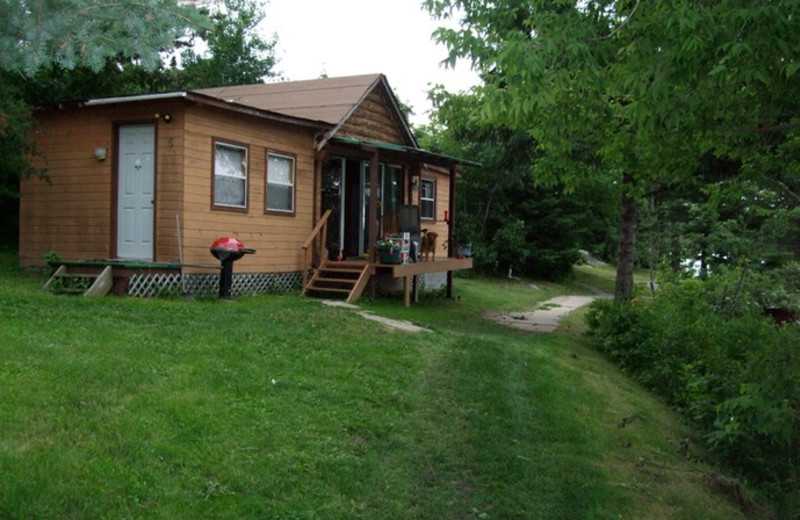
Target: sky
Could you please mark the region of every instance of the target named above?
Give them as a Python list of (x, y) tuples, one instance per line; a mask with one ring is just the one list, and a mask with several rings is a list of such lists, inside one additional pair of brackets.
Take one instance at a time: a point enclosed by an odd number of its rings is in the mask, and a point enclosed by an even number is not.
[(266, 16), (261, 28), (265, 35), (277, 34), (276, 56), (279, 60), (276, 70), (288, 80), (316, 79), (325, 74), (330, 77), (375, 73), (383, 73), (400, 100), (413, 108), (415, 115), (411, 117), (411, 122), (418, 125), (427, 122), (426, 112), (432, 109), (426, 94), (433, 85), (442, 84), (451, 92), (459, 92), (479, 83), (478, 76), (470, 68), (468, 62), (459, 62), (453, 70), (439, 64), (448, 56), (445, 46), (434, 42), (431, 37), (434, 30), (447, 22), (433, 20), (427, 12), (421, 9), (421, 0), (268, 0), (263, 9)]

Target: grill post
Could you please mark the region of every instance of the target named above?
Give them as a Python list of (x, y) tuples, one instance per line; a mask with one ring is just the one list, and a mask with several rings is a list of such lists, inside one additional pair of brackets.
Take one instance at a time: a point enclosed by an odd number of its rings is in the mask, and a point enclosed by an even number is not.
[(236, 260), (232, 255), (221, 261), (219, 288), (219, 299), (231, 300), (232, 290), (233, 262)]
[(220, 299), (231, 300), (232, 291), (233, 263), (247, 254), (251, 254), (255, 253), (255, 249), (245, 248), (241, 240), (231, 237), (223, 237), (216, 240), (211, 246), (210, 250), (211, 254), (221, 262), (219, 281), (219, 291), (218, 295)]

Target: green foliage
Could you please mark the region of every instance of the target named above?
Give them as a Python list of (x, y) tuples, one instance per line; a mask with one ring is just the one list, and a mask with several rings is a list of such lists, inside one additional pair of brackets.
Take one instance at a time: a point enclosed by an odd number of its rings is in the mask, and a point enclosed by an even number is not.
[(563, 185), (552, 186), (539, 184), (533, 170), (533, 144), (527, 133), (510, 130), (502, 125), (489, 123), (473, 116), (480, 101), (475, 95), (450, 95), (437, 88), (432, 94), (437, 108), (432, 125), (423, 129), (422, 143), (424, 147), (455, 156), (465, 156), (481, 163), (480, 167), (464, 168), (458, 181), (458, 241), (474, 243), (476, 268), (493, 274), (506, 276), (510, 268), (513, 273), (554, 280), (566, 278), (579, 258), (578, 248), (589, 247), (606, 257), (614, 233), (608, 233), (616, 215), (616, 187), (602, 182), (588, 182), (570, 191), (565, 190)]
[(798, 257), (798, 239), (800, 235), (800, 199), (794, 193), (796, 181), (791, 179), (781, 180), (743, 174), (741, 163), (708, 160), (699, 174), (698, 182), (675, 189), (666, 189), (651, 195), (651, 202), (643, 213), (641, 229), (644, 239), (640, 243), (640, 257), (651, 256), (654, 267), (664, 263), (670, 265), (673, 271), (685, 270), (689, 275), (694, 275), (694, 270), (688, 267), (694, 262), (699, 266), (700, 274), (705, 277), (716, 268), (722, 266), (747, 265), (759, 269), (774, 269)]
[(380, 251), (395, 252), (400, 252), (402, 249), (400, 242), (396, 241), (386, 240), (379, 240), (376, 244), (376, 249)]
[(214, 26), (209, 29), (201, 31), (198, 36), (208, 44), (208, 50), (202, 55), (198, 55), (193, 48), (182, 53), (183, 69), (179, 74), (179, 82), (182, 89), (192, 89), (208, 87), (240, 85), (258, 83), (276, 75), (273, 69), (276, 63), (274, 52), (277, 38), (274, 34), (270, 40), (263, 39), (257, 32), (258, 26), (265, 17), (261, 5), (254, 0), (224, 0), (210, 16)]
[[(536, 148), (536, 178), (572, 188), (589, 178), (626, 179), (620, 186), (631, 199), (622, 201), (631, 210), (654, 192), (702, 181), (708, 161), (737, 164), (733, 176), (775, 184), (772, 189), (788, 187), (787, 193), (798, 193), (787, 180), (797, 171), (797, 109), (800, 93), (794, 56), (800, 55), (800, 35), (791, 25), (800, 15), (800, 6), (795, 2), (743, 2), (732, 0), (715, 2), (667, 0), (647, 4), (628, 0), (547, 2), (532, 0), (500, 0), (488, 3), (469, 0), (426, 0), (425, 7), (436, 17), (463, 15), (460, 28), (437, 30), (436, 37), (449, 48), (451, 64), (458, 58), (469, 58), (486, 83), (478, 91), (477, 117), (530, 135)], [(619, 252), (621, 288), (630, 287), (636, 227), (623, 225)], [(714, 229), (721, 256), (728, 249), (742, 249), (736, 228), (707, 221)], [(621, 215), (628, 225), (636, 211), (623, 211)]]
[(193, 3), (174, 0), (125, 0), (109, 3), (100, 3), (89, 0), (65, 0), (58, 2), (47, 2), (23, 0), (0, 2), (0, 19), (5, 20), (0, 37), (0, 68), (32, 75), (43, 67), (55, 65), (68, 69), (84, 66), (100, 71), (105, 65), (107, 59), (122, 53), (136, 58), (148, 70), (160, 67), (162, 51), (172, 49), (178, 39), (188, 36), (191, 30), (210, 25)]
[(29, 159), (37, 153), (35, 148), (28, 138), (33, 123), (30, 117), (30, 109), (24, 101), (18, 87), (13, 84), (4, 84), (9, 74), (0, 70), (0, 86), (3, 86), (3, 94), (0, 98), (0, 244), (16, 243), (18, 235), (19, 209), (19, 179), (46, 173), (33, 167)]
[(160, 92), (177, 89), (177, 72), (162, 65), (154, 70), (146, 70), (133, 58), (123, 55), (119, 55), (109, 59), (98, 71), (85, 66), (80, 66), (70, 69), (54, 64), (43, 67), (30, 77), (17, 77), (17, 81), (27, 103), (33, 107), (39, 107), (58, 102), (84, 100), (101, 97)]
[[(31, 107), (68, 100), (83, 100), (98, 97), (161, 92), (166, 91), (254, 83), (274, 75), (272, 69), (275, 64), (274, 49), (276, 38), (266, 42), (255, 32), (264, 15), (256, 4), (248, 0), (225, 0), (222, 4), (216, 5), (207, 25), (193, 27), (194, 39), (177, 39), (163, 50), (173, 56), (169, 61), (161, 61), (150, 68), (144, 67), (138, 56), (129, 54), (123, 49), (106, 57), (104, 62), (95, 66), (80, 63), (70, 68), (59, 62), (46, 63), (30, 75), (8, 74), (3, 78), (3, 83), (14, 87)], [(207, 48), (203, 55), (198, 55), (194, 49), (202, 41)], [(182, 64), (179, 68), (177, 55), (180, 51)]]
[(595, 303), (589, 315), (589, 324), (596, 346), (640, 382), (663, 396), (702, 432), (710, 450), (754, 482), (763, 482), (771, 493), (783, 497), (788, 503), (799, 498), (796, 492), (800, 477), (796, 463), (800, 454), (800, 354), (797, 348), (800, 331), (795, 324), (777, 328), (763, 314), (762, 308), (768, 304), (761, 289), (765, 277), (737, 269), (718, 273), (708, 280), (684, 279), (668, 285), (651, 300), (636, 300), (627, 306), (603, 302)]
[(161, 64), (161, 51), (172, 48), (177, 39), (188, 36), (189, 29), (203, 27), (208, 23), (191, 2), (180, 2), (176, 0), (152, 0), (142, 1), (126, 0), (110, 3), (101, 3), (85, 0), (66, 0), (58, 3), (21, 0), (23, 1), (4, 1), (0, 6), (0, 18), (6, 21), (0, 37), (0, 52), (2, 68), (31, 75), (41, 68), (54, 64), (69, 69), (84, 65), (94, 70), (104, 68), (107, 59), (121, 53), (136, 57), (145, 68), (154, 69)]
[[(407, 309), (396, 299), (358, 304), (378, 315), (400, 317), (430, 328), (433, 332), (410, 335), (364, 319), (356, 312), (330, 307), (294, 295), (247, 297), (232, 302), (123, 298), (66, 298), (41, 292), (42, 274), (16, 268), (15, 253), (0, 250), (0, 505), (2, 519), (146, 518), (151, 519), (476, 519), (607, 520), (629, 518), (740, 520), (745, 517), (733, 506), (700, 485), (694, 469), (669, 443), (688, 434), (675, 416), (590, 349), (581, 335), (525, 334), (481, 318), (487, 310), (531, 308), (566, 288), (546, 282), (536, 291), (524, 283), (480, 279), (458, 280), (459, 301), (428, 297)], [(623, 417), (638, 417), (623, 430), (615, 426)]]
[(30, 158), (37, 153), (28, 138), (33, 122), (30, 117), (31, 108), (52, 101), (70, 100), (91, 95), (128, 94), (129, 83), (141, 85), (140, 74), (150, 77), (150, 71), (160, 68), (162, 61), (162, 52), (171, 50), (193, 31), (207, 25), (207, 21), (191, 3), (172, 0), (123, 1), (110, 3), (101, 3), (85, 0), (66, 0), (58, 2), (16, 1), (0, 1), (0, 20), (4, 21), (0, 33), (0, 89), (4, 93), (0, 103), (0, 239), (3, 244), (16, 242), (18, 225), (18, 194), (19, 180), (35, 174), (45, 175), (31, 166)]
[[(9, 20), (0, 37), (0, 86), (5, 95), (0, 102), (0, 241), (6, 243), (16, 241), (18, 224), (18, 180), (34, 174), (45, 174), (30, 167), (30, 158), (37, 152), (27, 138), (33, 123), (29, 116), (33, 108), (56, 102), (82, 100), (101, 97), (259, 82), (273, 75), (275, 37), (266, 41), (255, 31), (263, 16), (260, 7), (252, 0), (225, 0), (222, 4), (212, 3), (215, 10), (209, 15), (206, 8), (198, 9), (193, 2), (177, 2), (173, 0), (124, 1), (102, 6), (85, 0), (69, 0), (55, 4), (44, 2), (0, 2), (0, 19)], [(197, 55), (190, 47), (203, 39), (209, 48), (203, 56)], [(177, 53), (182, 55), (184, 66), (178, 68)]]
[[(0, 199), (14, 198), (18, 196), (18, 182), (20, 178), (25, 178), (40, 172), (32, 167), (27, 157), (36, 153), (34, 146), (30, 143), (28, 136), (32, 126), (32, 121), (30, 117), (30, 109), (21, 98), (21, 94), (15, 85), (9, 85), (0, 99), (0, 159)], [(0, 79), (6, 75), (0, 71)]]

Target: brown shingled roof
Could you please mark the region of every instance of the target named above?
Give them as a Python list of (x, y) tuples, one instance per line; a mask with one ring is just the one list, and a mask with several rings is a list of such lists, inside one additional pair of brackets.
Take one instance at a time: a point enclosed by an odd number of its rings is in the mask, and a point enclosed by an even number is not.
[(223, 100), (258, 109), (310, 120), (321, 121), (336, 125), (342, 122), (371, 89), (382, 78), (381, 73), (364, 75), (334, 78), (326, 78), (311, 80), (199, 89), (195, 92)]

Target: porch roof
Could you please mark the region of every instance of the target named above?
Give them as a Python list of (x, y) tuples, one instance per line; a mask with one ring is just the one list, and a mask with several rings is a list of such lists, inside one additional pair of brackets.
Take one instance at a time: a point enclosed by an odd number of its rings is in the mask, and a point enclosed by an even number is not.
[(363, 150), (377, 149), (387, 153), (390, 156), (395, 156), (399, 159), (413, 160), (437, 166), (443, 166), (448, 167), (455, 164), (471, 166), (480, 166), (480, 163), (458, 158), (451, 156), (432, 152), (419, 148), (412, 147), (391, 143), (340, 136), (335, 136), (328, 141), (333, 144), (356, 147)]

